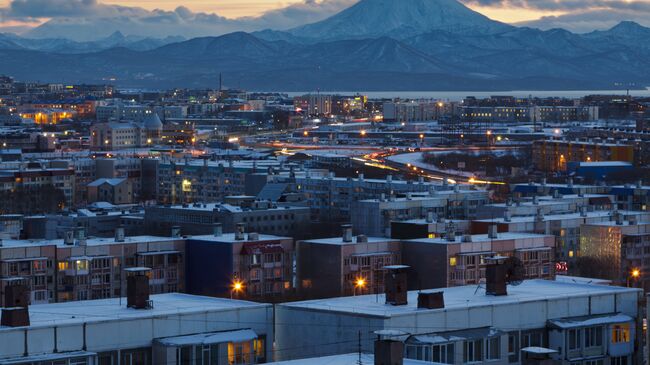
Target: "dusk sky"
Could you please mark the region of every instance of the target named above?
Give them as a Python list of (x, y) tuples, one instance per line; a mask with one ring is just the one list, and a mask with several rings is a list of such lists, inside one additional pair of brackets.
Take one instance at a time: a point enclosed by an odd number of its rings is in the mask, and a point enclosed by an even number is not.
[[(89, 24), (93, 18), (114, 19), (121, 24), (127, 19), (131, 19), (124, 29), (125, 34), (145, 28), (143, 35), (155, 35), (157, 30), (151, 24), (156, 24), (161, 27), (161, 35), (174, 35), (171, 26), (180, 24), (177, 35), (192, 36), (196, 35), (224, 33), (238, 30), (251, 31), (270, 28), (281, 30), (321, 20), (353, 4), (359, 0), (137, 0), (0, 0), (0, 31), (14, 31), (19, 33), (50, 20), (68, 25), (77, 22)], [(466, 5), (493, 19), (508, 23), (537, 27), (542, 29), (563, 28), (576, 32), (587, 32), (611, 27), (624, 20), (632, 20), (650, 27), (650, 0), (459, 0)], [(134, 19), (142, 22), (137, 26), (132, 24)]]

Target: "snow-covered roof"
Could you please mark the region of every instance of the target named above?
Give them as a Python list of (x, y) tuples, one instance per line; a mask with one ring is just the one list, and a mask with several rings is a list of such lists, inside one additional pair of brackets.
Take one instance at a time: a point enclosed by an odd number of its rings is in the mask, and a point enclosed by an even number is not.
[[(267, 365), (354, 365), (358, 364), (359, 356), (358, 352), (347, 354), (304, 359), (267, 363)], [(404, 365), (442, 365), (434, 362), (427, 362), (409, 359), (404, 358)], [(362, 353), (361, 356), (361, 364), (374, 364), (374, 355)]]
[(342, 236), (338, 236), (338, 237), (304, 240), (304, 243), (318, 244), (337, 245), (349, 245), (370, 243), (371, 244), (390, 242), (398, 242), (398, 239), (394, 239), (382, 237), (367, 237), (367, 242), (358, 242), (358, 236), (353, 236), (351, 242), (344, 242)]
[(459, 235), (456, 236), (454, 241), (448, 241), (447, 238), (423, 238), (410, 240), (411, 242), (426, 243), (449, 245), (447, 244), (466, 243), (491, 242), (497, 241), (512, 240), (539, 239), (543, 239), (550, 236), (548, 235), (529, 233), (523, 233), (503, 232), (498, 234), (496, 238), (490, 238), (488, 234), (471, 235), (471, 242), (463, 242), (463, 236)]
[(205, 333), (191, 335), (170, 337), (156, 340), (161, 344), (165, 346), (181, 346), (201, 344), (202, 345), (208, 345), (229, 342), (240, 342), (249, 341), (258, 338), (257, 334), (252, 329), (244, 329), (240, 330)]
[(624, 314), (618, 313), (616, 314), (596, 315), (577, 317), (566, 318), (553, 320), (549, 320), (549, 324), (554, 327), (563, 329), (583, 327), (612, 324), (626, 323), (633, 322), (634, 318)]
[[(244, 301), (176, 293), (152, 295), (153, 308), (146, 310), (140, 310), (126, 307), (126, 299), (115, 298), (96, 300), (32, 305), (29, 307), (30, 327), (49, 327), (70, 324), (150, 318), (165, 318), (185, 314), (235, 310), (247, 308), (266, 307), (271, 305)], [(13, 329), (9, 327), (0, 327), (0, 331)]]
[(253, 241), (249, 239), (249, 234), (244, 234), (244, 240), (235, 240), (235, 233), (224, 233), (220, 236), (210, 235), (206, 235), (192, 236), (187, 238), (189, 239), (199, 241), (206, 241), (216, 243), (222, 243), (245, 242), (261, 242), (268, 241), (287, 240), (291, 240), (291, 237), (275, 236), (276, 235), (258, 234), (257, 239)]
[(485, 294), (485, 289), (472, 285), (421, 291), (425, 293), (436, 292), (443, 292), (445, 308), (437, 309), (417, 309), (419, 291), (408, 291), (408, 305), (394, 306), (385, 303), (385, 295), (368, 295), (325, 299), (279, 304), (279, 306), (317, 311), (336, 312), (359, 315), (366, 315), (387, 318), (403, 315), (412, 315), (426, 311), (443, 311), (456, 308), (468, 308), (498, 305), (517, 304), (529, 302), (545, 301), (549, 299), (573, 298), (597, 295), (632, 293), (640, 292), (640, 289), (611, 286), (591, 285), (576, 283), (564, 283), (541, 279), (539, 280), (526, 280), (520, 286), (508, 286), (508, 296), (489, 296)]
[[(125, 237), (123, 242), (116, 242), (114, 238), (88, 238), (86, 241), (86, 246), (97, 246), (113, 244), (119, 244), (140, 243), (153, 242), (176, 241), (182, 238), (151, 236), (143, 235), (145, 236), (129, 236)], [(66, 245), (63, 239), (54, 239), (50, 240), (44, 239), (29, 239), (25, 240), (2, 240), (2, 248), (13, 247), (25, 247), (46, 246), (69, 247), (75, 247), (72, 245)]]

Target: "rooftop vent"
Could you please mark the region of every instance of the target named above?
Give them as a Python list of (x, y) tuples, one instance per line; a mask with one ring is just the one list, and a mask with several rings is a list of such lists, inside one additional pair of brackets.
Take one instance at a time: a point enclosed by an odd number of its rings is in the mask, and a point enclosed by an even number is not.
[(524, 268), (522, 263), (517, 257), (510, 257), (497, 256), (487, 259), (486, 274), (486, 295), (501, 296), (507, 295), (507, 285), (518, 285), (522, 283), (524, 275)]
[(404, 349), (404, 343), (400, 341), (383, 339), (375, 341), (374, 350), (374, 365), (403, 365)]
[(251, 241), (258, 241), (259, 239), (259, 234), (255, 232), (252, 232), (248, 234), (248, 240)]
[(444, 308), (444, 297), (443, 292), (434, 292), (432, 293), (419, 293), (418, 298), (418, 308), (423, 309), (439, 309)]
[(429, 223), (433, 223), (435, 220), (435, 216), (434, 212), (430, 210), (430, 211), (427, 212), (426, 218), (426, 222)]
[(174, 238), (180, 238), (181, 234), (181, 228), (178, 226), (172, 226), (171, 229), (171, 237)]
[(124, 242), (125, 240), (125, 236), (124, 229), (125, 228), (120, 226), (115, 229), (115, 242)]
[(493, 239), (497, 239), (498, 237), (498, 226), (496, 225), (490, 225), (488, 228), (488, 238)]
[(408, 304), (407, 293), (407, 272), (408, 266), (401, 265), (385, 266), (384, 269), (386, 270), (385, 277), (385, 288), (386, 304), (390, 304), (394, 306), (406, 305)]
[(244, 240), (245, 224), (243, 223), (239, 223), (236, 225), (235, 232), (235, 240), (242, 241), (240, 240)]
[(223, 234), (223, 228), (221, 223), (214, 223), (213, 226), (213, 235), (216, 237), (222, 236)]
[(345, 242), (352, 242), (352, 225), (342, 225), (342, 241)]
[(30, 292), (28, 287), (26, 285), (18, 284), (6, 286), (4, 296), (5, 306), (2, 310), (2, 315), (0, 321), (0, 325), (10, 327), (21, 327), (30, 325), (29, 312), (28, 308)]
[(124, 269), (127, 273), (127, 307), (137, 309), (150, 309), (152, 306), (149, 297), (150, 293), (148, 273), (151, 269), (143, 267), (135, 268)]
[(67, 245), (73, 245), (74, 243), (74, 231), (65, 231), (64, 234), (64, 244)]
[(358, 235), (356, 241), (358, 243), (368, 243), (368, 237), (365, 235)]

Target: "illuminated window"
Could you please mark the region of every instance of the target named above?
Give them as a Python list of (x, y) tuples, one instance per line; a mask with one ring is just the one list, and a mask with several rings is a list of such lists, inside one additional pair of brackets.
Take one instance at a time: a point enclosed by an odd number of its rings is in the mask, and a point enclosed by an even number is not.
[(630, 342), (630, 327), (629, 323), (625, 323), (627, 324), (622, 324), (614, 325), (612, 329), (612, 343), (625, 343)]
[(455, 257), (450, 257), (449, 261), (449, 265), (452, 266), (456, 266), (457, 264), (457, 258)]
[(435, 238), (435, 234), (433, 233), (429, 233), (428, 236), (428, 238), (432, 239)]
[(192, 190), (192, 184), (190, 180), (184, 179), (182, 182), (182, 191), (185, 192), (191, 192)]
[(572, 250), (571, 249), (568, 253), (569, 257), (572, 258), (574, 257), (574, 251)]
[(228, 355), (229, 365), (247, 364), (251, 364), (251, 346), (250, 342), (243, 342), (239, 343), (228, 343)]
[(67, 270), (69, 267), (69, 263), (67, 262), (59, 262), (58, 265), (58, 270), (61, 271)]

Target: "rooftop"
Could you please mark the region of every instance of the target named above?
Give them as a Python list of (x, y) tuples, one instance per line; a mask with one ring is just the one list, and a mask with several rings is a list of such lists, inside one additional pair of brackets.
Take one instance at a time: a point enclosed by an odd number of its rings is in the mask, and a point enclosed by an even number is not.
[[(30, 319), (30, 327), (47, 327), (71, 324), (79, 324), (89, 322), (113, 321), (128, 319), (162, 317), (173, 315), (195, 313), (204, 313), (208, 311), (222, 311), (244, 308), (251, 308), (269, 305), (244, 301), (191, 295), (175, 293), (165, 294), (153, 295), (149, 298), (154, 302), (153, 309), (145, 310), (139, 310), (126, 307), (126, 299), (115, 298), (109, 299), (33, 305), (29, 307)], [(10, 329), (9, 327), (0, 327), (0, 331)]]
[[(314, 358), (309, 358), (296, 360), (267, 363), (269, 365), (353, 365), (358, 364), (359, 358), (359, 353), (352, 353), (350, 354), (346, 354), (329, 356)], [(414, 360), (404, 358), (404, 365), (436, 365), (437, 363)], [(374, 364), (374, 355), (362, 353), (361, 356), (361, 362), (364, 364)]]
[[(146, 236), (126, 236), (123, 242), (116, 242), (113, 237), (107, 238), (89, 238), (85, 241), (87, 246), (98, 246), (112, 244), (145, 243), (148, 242), (175, 241), (183, 238), (179, 238), (156, 236)], [(41, 239), (30, 239), (26, 240), (2, 240), (2, 248), (13, 247), (47, 246), (70, 247), (75, 247), (72, 245), (66, 245), (63, 239), (55, 239), (51, 240)]]
[(243, 240), (235, 240), (235, 233), (224, 233), (219, 236), (212, 235), (208, 235), (192, 236), (187, 238), (191, 240), (203, 241), (207, 241), (217, 243), (249, 242), (277, 241), (278, 240), (291, 240), (291, 237), (276, 236), (274, 235), (258, 234), (258, 238), (255, 240), (250, 240), (248, 234), (245, 234)]
[(297, 302), (280, 304), (282, 306), (311, 310), (366, 315), (388, 318), (401, 315), (410, 315), (417, 312), (430, 311), (444, 311), (450, 309), (480, 307), (496, 305), (517, 304), (527, 302), (544, 301), (550, 298), (554, 299), (583, 297), (587, 296), (639, 292), (641, 289), (576, 283), (563, 283), (547, 280), (526, 280), (520, 286), (508, 286), (508, 296), (489, 296), (485, 294), (485, 289), (474, 285), (428, 290), (421, 291), (425, 293), (436, 292), (444, 292), (445, 309), (417, 309), (418, 291), (408, 291), (408, 304), (403, 306), (393, 306), (385, 303), (385, 295), (368, 295)]
[(351, 242), (344, 242), (342, 236), (339, 237), (305, 240), (301, 242), (318, 244), (337, 245), (348, 245), (370, 243), (370, 244), (374, 243), (395, 242), (399, 241), (398, 239), (394, 239), (381, 237), (367, 237), (367, 242), (358, 242), (358, 236), (353, 236)]
[[(524, 233), (502, 232), (503, 233), (498, 233), (497, 238), (490, 238), (487, 234), (475, 235), (471, 235), (472, 240), (471, 243), (490, 242), (496, 241), (513, 240), (537, 239), (542, 238), (549, 237), (549, 235), (536, 234), (530, 233)], [(463, 243), (463, 236), (457, 234), (454, 241), (449, 241), (445, 238), (423, 238), (410, 240), (410, 242), (427, 243), (448, 245), (446, 244)]]

